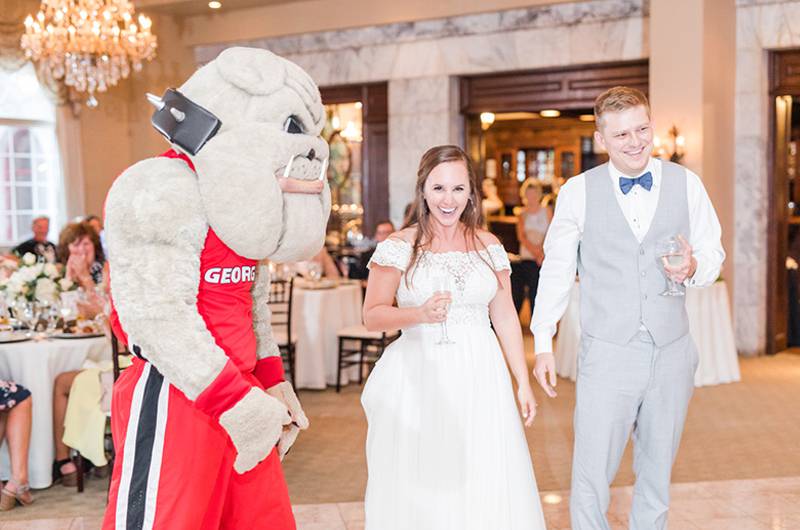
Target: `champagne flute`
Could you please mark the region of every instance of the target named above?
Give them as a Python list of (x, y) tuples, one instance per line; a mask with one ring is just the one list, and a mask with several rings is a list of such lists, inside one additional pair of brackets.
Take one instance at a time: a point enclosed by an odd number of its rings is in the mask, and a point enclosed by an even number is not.
[[(656, 248), (656, 253), (660, 260), (661, 266), (668, 265), (673, 267), (682, 265), (684, 261), (683, 248), (677, 237), (670, 237), (658, 241)], [(667, 282), (667, 289), (661, 293), (661, 296), (684, 296), (684, 292), (679, 289), (677, 283), (664, 271)]]
[[(452, 282), (449, 275), (442, 275), (433, 277), (433, 284), (434, 294), (445, 294), (450, 295), (452, 292)], [(441, 335), (439, 341), (436, 342), (437, 345), (443, 345), (454, 344), (454, 342), (449, 339), (447, 331), (446, 321), (446, 320), (441, 322)], [(449, 312), (449, 307), (446, 307), (445, 311)]]

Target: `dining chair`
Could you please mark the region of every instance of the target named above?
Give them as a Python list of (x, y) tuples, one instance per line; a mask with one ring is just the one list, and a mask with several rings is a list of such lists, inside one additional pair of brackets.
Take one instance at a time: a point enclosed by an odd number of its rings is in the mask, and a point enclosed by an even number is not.
[(273, 338), (279, 347), (284, 365), (285, 372), (293, 386), (295, 381), (295, 363), (296, 341), (292, 336), (292, 312), (294, 288), (294, 278), (271, 280), (268, 300), (271, 316), (271, 323)]
[(358, 380), (360, 386), (363, 382), (364, 369), (368, 368), (368, 375), (387, 346), (399, 337), (400, 331), (384, 332), (368, 331), (363, 324), (344, 327), (336, 333), (339, 341), (336, 387), (336, 393), (340, 392), (342, 370), (354, 366), (358, 366)]

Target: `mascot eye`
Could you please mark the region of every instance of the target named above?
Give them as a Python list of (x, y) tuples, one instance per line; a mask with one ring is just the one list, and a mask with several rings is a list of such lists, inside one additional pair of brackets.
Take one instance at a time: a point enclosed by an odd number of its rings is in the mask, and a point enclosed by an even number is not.
[(290, 116), (286, 121), (284, 125), (284, 131), (290, 134), (301, 134), (304, 132), (300, 120), (295, 116)]

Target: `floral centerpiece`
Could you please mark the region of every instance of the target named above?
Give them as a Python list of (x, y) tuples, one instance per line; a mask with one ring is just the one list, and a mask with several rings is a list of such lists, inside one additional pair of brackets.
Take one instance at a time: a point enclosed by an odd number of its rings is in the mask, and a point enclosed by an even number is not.
[(10, 307), (19, 303), (32, 302), (51, 304), (58, 301), (61, 292), (77, 288), (76, 284), (63, 276), (60, 268), (55, 264), (38, 261), (36, 255), (27, 252), (22, 258), (16, 270), (11, 271), (7, 277), (0, 279), (0, 290), (5, 294), (6, 302)]

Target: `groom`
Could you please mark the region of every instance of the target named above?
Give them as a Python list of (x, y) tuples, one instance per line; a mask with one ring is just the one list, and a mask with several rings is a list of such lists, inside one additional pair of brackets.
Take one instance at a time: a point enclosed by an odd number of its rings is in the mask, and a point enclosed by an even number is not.
[[(596, 141), (607, 150), (610, 161), (571, 179), (560, 190), (554, 216), (544, 244), (545, 253), (531, 326), (535, 337), (536, 361), (534, 375), (549, 397), (555, 397), (556, 374), (551, 340), (566, 306), (577, 268), (580, 281), (581, 342), (579, 354), (574, 423), (575, 438), (570, 505), (573, 530), (608, 530), (609, 486), (617, 472), (628, 439), (633, 435), (635, 484), (630, 524), (631, 530), (666, 529), (671, 469), (681, 437), (699, 356), (690, 335), (683, 297), (660, 296), (665, 289), (664, 269), (671, 278), (684, 286), (702, 287), (716, 281), (724, 258), (718, 218), (698, 175), (679, 165), (652, 158), (653, 130), (648, 101), (639, 90), (619, 86), (602, 93), (595, 101)], [(679, 238), (683, 263), (672, 267), (663, 264), (655, 249), (659, 241), (672, 237)]]

